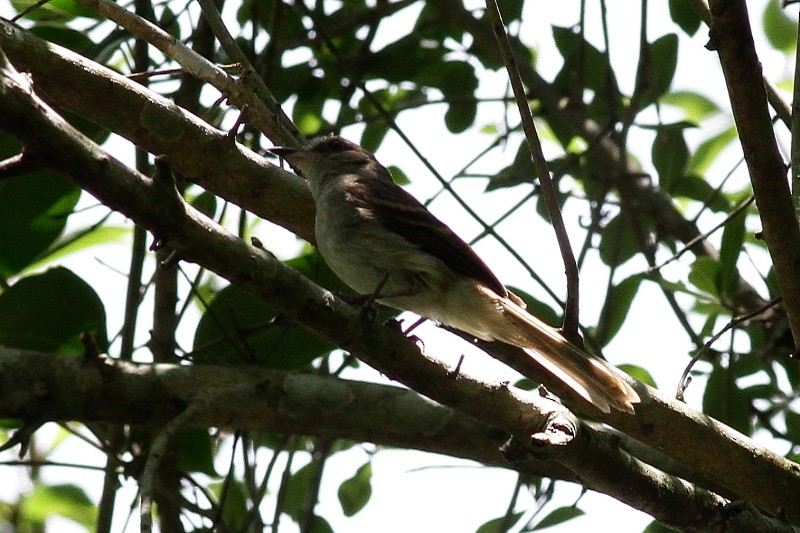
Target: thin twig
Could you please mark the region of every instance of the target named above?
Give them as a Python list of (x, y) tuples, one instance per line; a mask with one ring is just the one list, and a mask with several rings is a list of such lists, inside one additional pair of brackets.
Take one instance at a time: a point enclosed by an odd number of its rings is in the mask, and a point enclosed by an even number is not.
[[(763, 84), (766, 90), (768, 101), (775, 111), (777, 115), (787, 128), (792, 129), (792, 109), (789, 105), (783, 98), (780, 92), (772, 81), (766, 75), (762, 73), (762, 78)], [(697, 14), (709, 28), (712, 28), (711, 13), (709, 6), (706, 0), (690, 0)]]
[(718, 340), (723, 334), (742, 323), (747, 321), (759, 315), (765, 311), (778, 304), (783, 298), (777, 297), (761, 307), (744, 315), (732, 318), (729, 323), (707, 341), (694, 355), (685, 369), (681, 377), (676, 393), (676, 399), (680, 401), (684, 401), (684, 392), (691, 382), (691, 377), (689, 374), (692, 368), (703, 355), (708, 352), (712, 344)]
[[(468, 215), (480, 225), (485, 233), (491, 235), (532, 277), (536, 277), (535, 272), (514, 247), (513, 247), (490, 225), (456, 192), (452, 186), (435, 168), (431, 163), (408, 137), (395, 121), (393, 115), (386, 109), (378, 98), (367, 89), (363, 82), (359, 82), (358, 87), (363, 93), (365, 98), (375, 109), (387, 124), (409, 148), (417, 158)], [(302, 3), (297, 3), (296, 7), (300, 8), (306, 16), (312, 19), (315, 31), (327, 48), (326, 52), (330, 53), (343, 65), (347, 65), (351, 62), (342, 57), (335, 42), (328, 36), (323, 25), (317, 19), (315, 13)]]
[(140, 480), (140, 516), (142, 533), (150, 533), (152, 529), (152, 507), (156, 476), (161, 458), (170, 440), (200, 412), (200, 402), (196, 401), (191, 404), (179, 415), (169, 422), (154, 440), (150, 449)]
[(541, 193), (546, 205), (554, 229), (561, 253), (567, 280), (567, 296), (562, 331), (565, 337), (581, 346), (578, 330), (579, 318), (579, 275), (575, 259), (561, 214), (557, 195), (549, 173), (538, 135), (508, 36), (496, 0), (487, 0), (486, 4), (496, 39), (507, 69), (514, 94), (516, 98), (524, 130), (541, 188)]
[[(248, 122), (271, 138), (280, 139), (286, 144), (299, 143), (294, 135), (296, 128), (280, 108), (270, 108), (263, 99), (252, 90), (250, 84), (237, 81), (230, 77), (223, 69), (209, 61), (158, 27), (110, 0), (75, 0), (78, 4), (104, 16), (115, 22), (138, 38), (145, 40), (160, 50), (183, 67), (187, 73), (214, 86), (236, 105), (240, 107), (247, 104), (249, 113)], [(291, 138), (285, 134), (291, 133)]]
[(255, 94), (270, 112), (278, 127), (283, 129), (284, 135), (279, 137), (285, 145), (289, 140), (291, 145), (301, 145), (306, 142), (305, 138), (283, 111), (280, 104), (258, 75), (247, 57), (242, 51), (228, 30), (213, 0), (198, 0), (200, 6), (204, 16), (223, 49), (230, 59), (240, 64), (243, 69), (242, 79), (246, 78), (248, 82), (255, 90)]
[(726, 225), (732, 219), (749, 206), (754, 200), (754, 196), (752, 195), (744, 201), (727, 215), (722, 221), (706, 232), (697, 236), (692, 239), (680, 250), (663, 262), (648, 269), (647, 273), (653, 273), (658, 271), (668, 264), (675, 261), (687, 252), (691, 250), (694, 245), (706, 239), (715, 232)]

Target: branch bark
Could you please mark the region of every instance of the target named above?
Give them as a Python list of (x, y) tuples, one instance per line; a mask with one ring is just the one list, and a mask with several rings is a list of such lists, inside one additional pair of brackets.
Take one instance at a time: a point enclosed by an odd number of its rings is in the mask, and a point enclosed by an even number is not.
[(800, 229), (795, 213), (787, 179), (787, 167), (779, 151), (769, 111), (760, 63), (756, 52), (745, 2), (738, 0), (711, 0), (710, 5), (712, 24), (710, 46), (717, 50), (722, 67), (742, 148), (750, 177), (763, 228), (763, 236), (771, 257), (794, 339), (795, 349), (800, 349), (800, 280), (797, 275), (800, 264)]
[[(183, 203), (172, 183), (148, 179), (118, 163), (65, 122), (34, 94), (28, 80), (4, 61), (0, 69), (0, 127), (17, 136), (50, 167), (58, 171), (108, 205), (150, 229), (163, 242), (167, 242), (185, 260), (199, 263), (269, 303), (286, 317), (295, 320), (395, 379), (439, 402), (528, 440), (558, 411), (550, 402), (529, 399), (504, 384), (487, 385), (462, 374), (455, 379), (449, 368), (420, 352), (415, 343), (395, 330), (361, 321), (359, 309), (355, 309), (323, 290), (261, 250), (246, 244)], [(800, 523), (800, 467), (762, 448), (726, 426), (679, 403), (666, 399), (640, 383), (637, 389), (643, 399), (634, 416), (616, 412), (600, 419), (690, 466), (739, 497), (745, 499), (774, 514), (785, 513), (790, 522)], [(492, 354), (499, 354), (503, 347), (491, 345)], [(606, 481), (614, 486), (615, 473), (610, 473)], [(581, 476), (592, 465), (581, 464)]]
[[(500, 448), (509, 434), (488, 424), (428, 400), (407, 389), (310, 374), (299, 374), (253, 367), (221, 367), (206, 365), (140, 364), (100, 357), (69, 357), (0, 347), (0, 417), (45, 420), (70, 420), (165, 427), (159, 438), (166, 439), (180, 426), (234, 428), (347, 439), (432, 452), (476, 461), (486, 465), (512, 469), (526, 474), (578, 482), (611, 495), (675, 527), (715, 532), (720, 524), (736, 529), (739, 506), (732, 506), (718, 496), (630, 457), (621, 450), (616, 435), (592, 429), (560, 410), (561, 424), (551, 425), (548, 432), (534, 435), (534, 455), (530, 454), (531, 444), (521, 443), (525, 461), (510, 463)], [(797, 532), (788, 526), (763, 515), (751, 508), (747, 518), (753, 526), (746, 531)], [(153, 465), (157, 464), (159, 447), (154, 443)], [(489, 392), (493, 386), (481, 384)], [(151, 400), (160, 398), (156, 407)], [(573, 427), (563, 432), (558, 428)]]
[(305, 181), (273, 165), (229, 138), (226, 133), (213, 127), (170, 101), (115, 72), (66, 49), (46, 42), (0, 18), (0, 45), (18, 69), (31, 74), (38, 89), (45, 99), (97, 123), (126, 138), (151, 153), (168, 156), (173, 169), (186, 179), (201, 186), (209, 191), (285, 228), (310, 242), (314, 242), (313, 220), (314, 204)]

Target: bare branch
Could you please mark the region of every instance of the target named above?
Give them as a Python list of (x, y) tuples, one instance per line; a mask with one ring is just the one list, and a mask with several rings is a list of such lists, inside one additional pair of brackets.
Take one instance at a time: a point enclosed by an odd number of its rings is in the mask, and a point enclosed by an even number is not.
[(795, 348), (800, 350), (800, 279), (797, 274), (797, 267), (800, 263), (800, 231), (789, 189), (787, 169), (778, 148), (768, 107), (761, 66), (756, 52), (745, 2), (738, 0), (715, 0), (710, 3), (713, 30), (709, 46), (717, 50), (728, 90), (734, 117), (763, 227), (763, 236), (771, 257), (794, 339)]
[(180, 64), (188, 73), (211, 84), (227, 96), (230, 101), (242, 109), (245, 105), (250, 111), (249, 121), (271, 139), (287, 145), (296, 145), (302, 141), (303, 137), (273, 99), (262, 93), (260, 98), (244, 83), (237, 82), (228, 76), (223, 69), (213, 64), (155, 25), (115, 3), (108, 0), (75, 0), (79, 4), (112, 20), (139, 38), (155, 46), (165, 54)]
[[(429, 397), (524, 438), (536, 433), (557, 409), (551, 402), (526, 396), (502, 384), (486, 385), (462, 374), (455, 380), (449, 367), (420, 352), (416, 344), (393, 329), (359, 321), (359, 311), (315, 285), (262, 250), (244, 243), (184, 203), (164, 186), (121, 165), (71, 127), (34, 94), (27, 79), (4, 63), (0, 71), (0, 127), (12, 132), (40, 153), (58, 154), (45, 162), (111, 207), (120, 210), (167, 242), (186, 260), (199, 263), (269, 303), (289, 319), (303, 322), (307, 327), (395, 379)], [(668, 399), (640, 384), (637, 389), (643, 400), (634, 416), (614, 411), (600, 419), (690, 466), (743, 499), (750, 500), (771, 513), (785, 512), (790, 521), (800, 522), (800, 509), (795, 504), (800, 498), (800, 479), (794, 463), (756, 445), (746, 437), (715, 420)], [(17, 368), (14, 377), (24, 383), (37, 382), (20, 378), (25, 372)], [(502, 346), (490, 346), (496, 357)], [(693, 443), (687, 447), (686, 439), (691, 436)], [(240, 396), (235, 404), (241, 409)], [(541, 375), (538, 368), (531, 375)]]
[(496, 0), (487, 0), (486, 3), (492, 24), (495, 37), (507, 69), (531, 155), (549, 216), (557, 238), (567, 279), (567, 295), (562, 332), (566, 338), (578, 346), (583, 346), (579, 331), (579, 273), (567, 231), (560, 211), (559, 202), (536, 129), (511, 45)]
[(18, 68), (32, 74), (37, 88), (53, 102), (112, 130), (152, 153), (167, 155), (172, 167), (186, 179), (248, 210), (285, 228), (310, 242), (314, 242), (314, 204), (304, 180), (269, 163), (264, 159), (229, 139), (224, 132), (212, 127), (168, 100), (115, 72), (64, 48), (48, 43), (0, 18), (0, 45)]

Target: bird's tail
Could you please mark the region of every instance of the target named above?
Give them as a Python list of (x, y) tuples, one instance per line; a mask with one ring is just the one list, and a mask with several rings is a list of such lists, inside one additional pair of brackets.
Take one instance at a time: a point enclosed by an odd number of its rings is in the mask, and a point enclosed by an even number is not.
[(512, 327), (508, 329), (509, 337), (496, 339), (521, 348), (539, 364), (554, 375), (572, 390), (602, 411), (608, 413), (611, 407), (630, 413), (634, 413), (633, 405), (641, 401), (636, 391), (618, 373), (611, 365), (600, 359), (587, 354), (562, 337), (558, 332), (526, 311), (522, 306), (509, 299), (503, 298), (500, 302), (507, 320), (511, 322)]

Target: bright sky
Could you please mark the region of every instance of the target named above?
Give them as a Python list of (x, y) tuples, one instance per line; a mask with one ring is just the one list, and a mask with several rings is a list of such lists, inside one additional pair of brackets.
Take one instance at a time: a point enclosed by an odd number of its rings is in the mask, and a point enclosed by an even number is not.
[[(373, 495), (367, 507), (352, 518), (343, 517), (336, 495), (339, 484), (367, 459), (370, 445), (334, 455), (324, 476), (318, 513), (330, 521), (336, 531), (380, 531), (389, 533), (411, 531), (474, 531), (480, 524), (504, 514), (517, 477), (509, 471), (479, 467), (471, 463), (419, 452), (383, 451), (373, 457)], [(613, 363), (638, 362), (652, 371), (662, 391), (674, 391), (691, 348), (654, 287), (644, 284), (625, 326), (606, 352)], [(400, 126), (445, 177), (451, 176), (492, 139), (473, 131), (452, 138), (444, 127), (443, 109), (427, 106), (421, 112), (401, 114)], [(563, 287), (563, 270), (551, 230), (528, 208), (516, 215), (500, 229), (522, 255), (530, 260), (539, 275), (556, 287)], [(577, 19), (580, 0), (563, 0), (557, 3), (528, 1), (523, 24), (518, 31), (527, 44), (538, 47), (538, 69), (548, 80), (557, 72), (561, 61), (550, 40), (550, 25), (571, 26)], [(705, 91), (712, 86), (717, 93), (708, 96), (726, 108), (726, 96), (716, 55), (704, 49), (708, 31), (701, 29), (692, 40), (679, 33), (681, 44), (674, 89)], [(607, 3), (613, 62), (623, 91), (630, 93), (637, 59), (639, 1), (619, 0)], [(579, 503), (587, 516), (570, 521), (553, 532), (616, 531), (624, 533), (642, 531), (651, 519), (604, 495), (588, 492)], [(453, 337), (428, 324), (416, 332), (425, 342), (426, 350), (454, 363), (462, 353), (469, 353), (463, 371), (489, 380), (515, 379), (508, 370), (465, 343), (453, 344)], [(121, 322), (121, 276), (86, 254), (67, 265), (94, 282), (109, 311), (109, 332), (116, 332)], [(377, 156), (385, 165), (400, 164), (413, 181), (410, 190), (423, 201), (438, 191), (437, 185), (396, 136), (390, 133)], [(457, 187), (486, 220), (492, 221), (519, 197), (519, 191), (497, 191), (483, 197), (484, 180), (462, 180)], [(486, 239), (475, 247), (505, 283), (533, 289), (523, 269), (513, 264), (499, 246)], [(99, 499), (102, 475), (50, 467), (41, 474), (49, 482), (80, 482), (94, 499)], [(445, 195), (432, 204), (432, 210), (468, 240), (478, 229)], [(276, 254), (289, 256), (298, 249), (294, 238), (264, 225), (255, 232)], [(592, 289), (594, 282), (586, 274), (582, 280), (582, 315), (588, 324), (597, 317), (604, 292)], [(650, 41), (673, 29), (665, 2), (650, 2)], [(0, 499), (14, 499), (13, 493), (30, 487), (22, 470), (3, 470)], [(378, 35), (387, 43), (402, 35), (420, 6), (416, 5), (402, 13)], [(53, 458), (68, 461), (84, 460), (102, 464), (102, 456), (78, 442)], [(541, 512), (540, 519), (558, 506), (572, 504), (580, 495), (580, 487), (559, 482), (556, 500)], [(761, 56), (766, 71), (773, 80), (782, 80), (790, 70), (783, 56), (772, 54)], [(504, 74), (483, 75), (479, 94), (496, 97), (505, 90)], [(504, 109), (500, 106), (481, 105), (477, 125), (502, 124)], [(482, 168), (497, 171), (513, 158), (517, 145), (513, 144), (504, 152), (498, 149)], [(118, 518), (124, 520), (136, 492), (135, 483), (128, 481), (118, 500)], [(764, 0), (748, 2), (755, 27), (759, 27)], [(71, 522), (52, 520), (49, 531), (82, 531)], [(649, 136), (637, 132), (641, 147), (633, 146), (634, 153), (649, 154)], [(688, 404), (699, 407), (701, 387), (696, 385), (688, 391)], [(119, 247), (119, 261), (110, 266), (127, 270), (126, 245)], [(369, 371), (349, 377), (386, 382), (378, 373)], [(590, 26), (587, 36), (592, 43), (602, 44), (598, 26)], [(644, 270), (645, 264), (637, 259), (627, 266), (627, 275)], [(597, 2), (588, 2), (588, 20), (598, 20)], [(516, 509), (529, 511), (531, 499), (522, 495)], [(191, 327), (182, 329), (184, 347), (191, 346)], [(297, 531), (293, 523), (285, 517), (281, 531)], [(226, 472), (228, 457), (223, 452), (217, 470)], [(685, 279), (686, 272), (675, 267), (667, 275)], [(567, 221), (575, 220), (575, 204), (564, 214)], [(141, 342), (146, 342), (148, 325), (139, 328)], [(138, 531), (138, 521), (133, 518), (126, 531)], [(342, 133), (358, 140), (358, 128)], [(2, 4), (0, 15), (7, 16), (10, 8)], [(115, 522), (115, 531), (122, 531), (123, 522)], [(516, 123), (516, 110), (511, 110), (511, 123)], [(269, 456), (261, 456), (265, 466)]]

